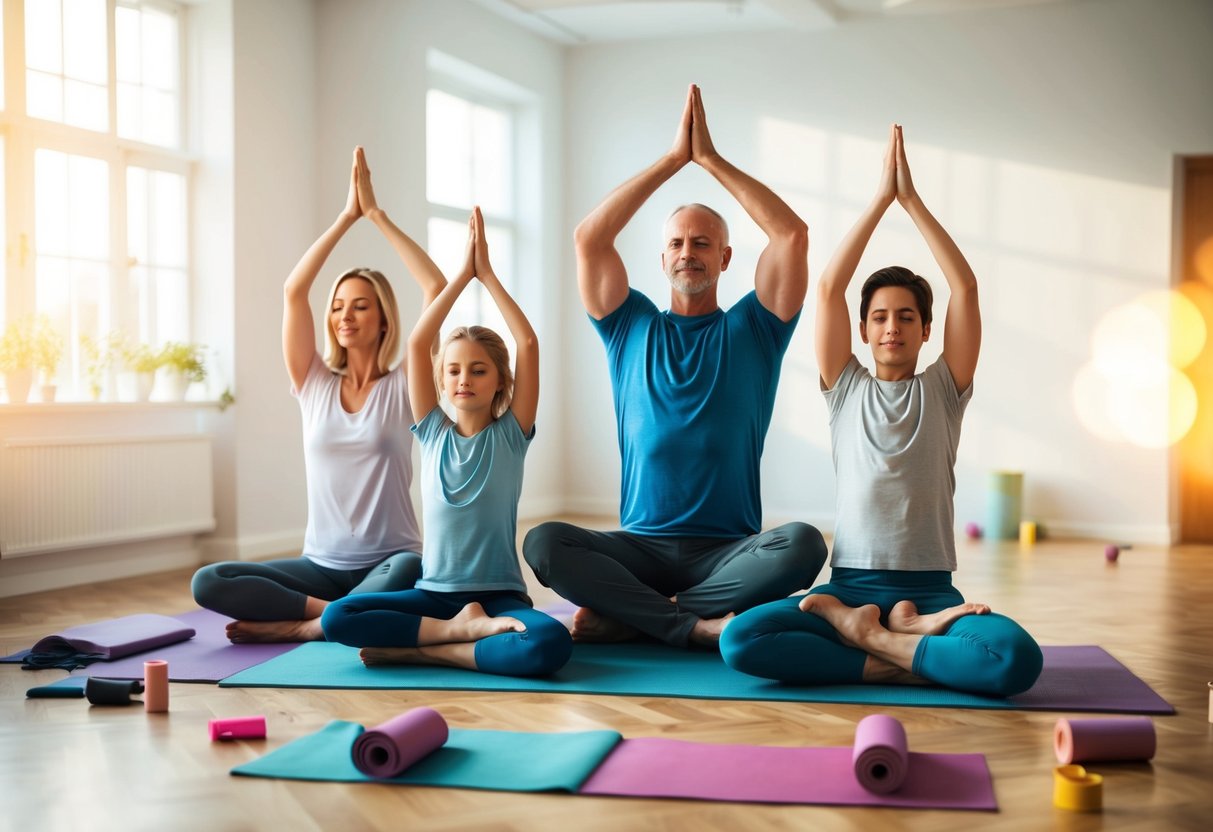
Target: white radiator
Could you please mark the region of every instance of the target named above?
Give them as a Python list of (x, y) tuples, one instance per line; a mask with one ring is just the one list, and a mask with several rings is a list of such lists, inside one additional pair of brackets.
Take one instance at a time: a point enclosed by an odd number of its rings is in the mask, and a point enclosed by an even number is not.
[(211, 440), (208, 436), (196, 435), (91, 438), (87, 439), (6, 438), (0, 446), (0, 558), (12, 558), (48, 552), (210, 531), (214, 529)]

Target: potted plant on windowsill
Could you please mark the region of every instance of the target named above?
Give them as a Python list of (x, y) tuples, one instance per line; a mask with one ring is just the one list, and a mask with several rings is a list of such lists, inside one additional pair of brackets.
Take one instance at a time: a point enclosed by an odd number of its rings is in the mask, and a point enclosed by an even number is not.
[(207, 374), (203, 358), (205, 346), (193, 343), (177, 342), (166, 342), (160, 353), (161, 365), (169, 375), (170, 385), (174, 400), (183, 401), (192, 383), (205, 381)]
[(114, 355), (114, 350), (107, 345), (106, 349), (92, 336), (85, 334), (80, 336), (81, 353), (84, 359), (84, 372), (89, 394), (91, 400), (97, 402), (101, 400), (108, 374)]
[(34, 358), (32, 326), (27, 318), (26, 320), (9, 322), (0, 338), (0, 373), (4, 376), (7, 395), (9, 403), (19, 404), (27, 402), (33, 379)]
[(55, 383), (55, 378), (64, 350), (64, 339), (54, 328), (49, 318), (40, 315), (33, 330), (32, 344), (33, 362), (42, 377), (40, 390), (42, 402), (51, 402), (55, 400), (57, 387)]
[(120, 356), (122, 366), (128, 375), (133, 377), (133, 384), (129, 381), (124, 385), (125, 391), (121, 398), (141, 402), (148, 401), (154, 388), (156, 371), (161, 365), (161, 355), (148, 344), (131, 344), (119, 333), (111, 333), (110, 338), (111, 348), (115, 355)]

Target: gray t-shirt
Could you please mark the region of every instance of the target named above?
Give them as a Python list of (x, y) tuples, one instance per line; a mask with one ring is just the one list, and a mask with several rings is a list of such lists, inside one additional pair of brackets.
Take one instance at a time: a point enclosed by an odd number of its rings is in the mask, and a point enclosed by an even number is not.
[(924, 371), (905, 381), (877, 380), (853, 355), (832, 389), (823, 391), (829, 410), (837, 495), (832, 567), (917, 571), (956, 570), (954, 523), (955, 462), (963, 413), (972, 393), (972, 386), (959, 394), (942, 356)]

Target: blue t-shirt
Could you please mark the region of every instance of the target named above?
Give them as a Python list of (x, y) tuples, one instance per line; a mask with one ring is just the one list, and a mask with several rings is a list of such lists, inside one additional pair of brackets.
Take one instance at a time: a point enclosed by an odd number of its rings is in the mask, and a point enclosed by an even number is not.
[(421, 451), (421, 487), (425, 538), (421, 580), (416, 582), (416, 588), (442, 592), (489, 591), (505, 590), (526, 591), (516, 551), (517, 504), (521, 494), (525, 456), (535, 432), (525, 435), (511, 410), (472, 437), (461, 437), (442, 409), (436, 406), (421, 422), (411, 427)]
[(761, 525), (760, 460), (773, 409), (781, 363), (800, 313), (787, 324), (762, 306), (753, 290), (726, 312), (719, 309), (702, 317), (660, 312), (648, 298), (633, 288), (622, 305), (600, 320), (591, 319), (606, 347), (614, 396), (622, 461), (621, 524), (628, 532), (651, 536), (740, 538), (758, 532)]

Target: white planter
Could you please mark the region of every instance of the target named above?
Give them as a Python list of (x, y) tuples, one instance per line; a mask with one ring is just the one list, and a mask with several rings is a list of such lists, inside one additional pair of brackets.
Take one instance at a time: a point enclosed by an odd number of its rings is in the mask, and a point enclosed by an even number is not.
[(57, 385), (53, 384), (42, 384), (40, 387), (40, 398), (41, 402), (46, 403), (54, 402), (56, 397), (57, 389)]
[(5, 373), (5, 382), (8, 401), (14, 404), (27, 403), (33, 380), (33, 371), (29, 369), (21, 369)]
[(182, 374), (178, 373), (168, 373), (167, 376), (168, 389), (171, 400), (176, 401), (184, 401), (192, 382)]

